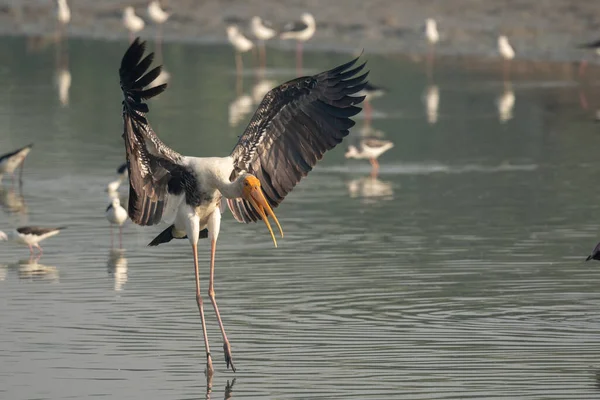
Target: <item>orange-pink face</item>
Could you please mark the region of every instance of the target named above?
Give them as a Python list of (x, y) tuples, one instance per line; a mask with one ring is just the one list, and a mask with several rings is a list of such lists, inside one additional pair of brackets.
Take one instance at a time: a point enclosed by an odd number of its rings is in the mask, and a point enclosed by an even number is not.
[(254, 176), (250, 175), (245, 178), (243, 184), (243, 193), (242, 197), (250, 203), (261, 217), (265, 223), (270, 233), (275, 246), (277, 248), (277, 243), (273, 231), (269, 222), (268, 217), (271, 216), (277, 225), (281, 235), (283, 238), (283, 231), (274, 213), (262, 191), (260, 181)]

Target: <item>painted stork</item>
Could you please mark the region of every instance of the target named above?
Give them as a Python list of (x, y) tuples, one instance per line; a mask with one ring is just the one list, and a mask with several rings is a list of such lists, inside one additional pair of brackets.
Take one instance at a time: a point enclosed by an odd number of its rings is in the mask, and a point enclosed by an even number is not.
[(123, 56), (119, 71), (123, 100), (124, 139), (129, 175), (130, 188), (128, 214), (133, 223), (145, 226), (165, 221), (171, 224), (149, 244), (156, 245), (187, 237), (191, 245), (195, 272), (196, 299), (200, 315), (207, 358), (207, 375), (212, 375), (213, 370), (200, 287), (197, 247), (199, 237), (209, 237), (211, 250), (208, 294), (215, 312), (223, 340), (226, 366), (234, 371), (230, 344), (225, 332), (215, 297), (214, 284), (214, 269), (216, 246), (221, 220), (220, 202), (225, 199), (234, 217), (238, 222), (248, 223), (263, 220), (276, 247), (277, 243), (269, 220), (270, 216), (283, 236), (283, 232), (273, 210), (327, 151), (339, 144), (355, 123), (349, 118), (360, 112), (358, 105), (364, 98), (351, 96), (363, 89), (368, 72), (356, 77), (366, 64), (355, 66), (357, 59), (316, 75), (298, 78), (274, 88), (264, 98), (230, 156), (202, 158), (181, 155), (164, 144), (151, 127), (146, 117), (149, 107), (144, 101), (158, 95), (165, 90), (166, 84), (146, 89), (160, 73), (160, 66), (146, 72), (153, 61), (153, 53), (144, 57), (145, 44), (137, 38)]
[(18, 244), (27, 245), (30, 251), (30, 255), (34, 256), (34, 247), (38, 249), (39, 251), (38, 257), (42, 255), (43, 251), (39, 243), (44, 240), (60, 233), (60, 231), (66, 229), (66, 227), (50, 228), (31, 226), (23, 226), (7, 233), (0, 231), (0, 241), (12, 241)]
[(515, 52), (513, 48), (509, 42), (507, 37), (504, 35), (498, 36), (498, 50), (503, 59), (503, 73), (504, 81), (508, 81), (510, 76), (510, 66), (509, 62), (515, 57)]
[(129, 36), (130, 42), (134, 39), (134, 34), (144, 29), (145, 25), (144, 20), (135, 14), (135, 9), (131, 6), (129, 6), (124, 9), (123, 16), (123, 23), (126, 28), (129, 32)]
[(258, 49), (259, 51), (259, 64), (263, 69), (266, 65), (266, 50), (265, 41), (266, 41), (274, 37), (277, 33), (270, 22), (264, 20), (258, 16), (254, 16), (251, 20), (251, 26), (254, 36), (258, 39), (259, 43)]
[(312, 38), (316, 31), (316, 22), (312, 14), (308, 13), (303, 13), (301, 16), (301, 20), (287, 23), (283, 28), (280, 34), (280, 38), (284, 40), (293, 39), (297, 41), (296, 50), (297, 71), (300, 72), (302, 68), (302, 60), (303, 42), (307, 41)]
[(22, 176), (23, 167), (24, 161), (27, 156), (33, 147), (33, 143), (28, 145), (21, 148), (0, 156), (0, 182), (4, 174), (11, 174), (13, 183), (14, 183), (15, 179), (14, 171), (20, 167), (20, 176)]

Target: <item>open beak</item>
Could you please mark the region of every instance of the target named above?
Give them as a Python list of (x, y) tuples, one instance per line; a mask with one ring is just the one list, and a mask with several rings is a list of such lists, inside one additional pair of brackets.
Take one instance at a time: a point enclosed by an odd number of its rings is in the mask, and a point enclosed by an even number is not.
[(267, 216), (271, 216), (274, 220), (278, 227), (282, 238), (283, 236), (283, 232), (281, 227), (275, 215), (263, 193), (260, 187), (255, 187), (250, 193), (247, 199), (262, 218), (268, 228), (275, 246), (277, 248), (277, 242), (272, 229), (269, 221)]

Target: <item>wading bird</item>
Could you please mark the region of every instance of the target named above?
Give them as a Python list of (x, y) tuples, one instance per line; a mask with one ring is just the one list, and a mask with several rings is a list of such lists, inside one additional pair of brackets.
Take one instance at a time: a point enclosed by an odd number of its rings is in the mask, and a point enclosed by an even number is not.
[(298, 73), (302, 68), (302, 60), (303, 42), (308, 41), (316, 33), (316, 22), (313, 16), (309, 13), (303, 13), (301, 16), (301, 20), (288, 23), (284, 26), (280, 35), (280, 38), (284, 40), (293, 39), (297, 41), (296, 50), (296, 60)]
[(394, 143), (388, 140), (384, 140), (373, 138), (360, 139), (356, 144), (349, 145), (345, 156), (346, 158), (363, 159), (368, 159), (372, 166), (371, 176), (376, 177), (379, 169), (379, 165), (377, 158), (394, 146)]
[(113, 195), (117, 192), (122, 182), (127, 178), (128, 172), (127, 167), (127, 163), (123, 163), (118, 167), (117, 172), (117, 179), (111, 182), (107, 185), (107, 191), (111, 197), (115, 197)]
[[(600, 56), (600, 40), (595, 40), (595, 41), (587, 43), (582, 44), (577, 47), (581, 49), (592, 50), (596, 56)], [(579, 75), (580, 77), (584, 75), (588, 62), (585, 58), (580, 62), (579, 71)]]
[(26, 245), (29, 247), (30, 253), (33, 257), (34, 253), (33, 247), (37, 248), (39, 251), (38, 257), (42, 255), (43, 251), (39, 243), (40, 242), (50, 237), (57, 235), (62, 230), (66, 229), (66, 227), (51, 228), (47, 228), (31, 226), (26, 226), (17, 228), (14, 230), (7, 233), (0, 231), (0, 241), (12, 241), (18, 244)]
[(124, 224), (128, 217), (127, 211), (121, 205), (118, 196), (111, 199), (111, 204), (107, 207), (106, 212), (106, 217), (109, 222), (111, 226), (111, 248), (113, 244), (113, 225), (117, 225), (119, 230), (119, 247), (122, 247), (122, 229)]
[(504, 81), (508, 81), (510, 77), (510, 62), (515, 56), (515, 52), (513, 48), (510, 44), (507, 37), (504, 35), (498, 36), (498, 50), (503, 59), (503, 73)]
[(241, 89), (240, 82), (243, 70), (242, 53), (246, 52), (252, 49), (254, 46), (253, 42), (244, 36), (236, 25), (229, 25), (226, 30), (229, 42), (231, 43), (235, 50), (236, 75), (238, 80), (238, 85), (240, 91)]
[(374, 99), (382, 96), (386, 94), (387, 90), (381, 87), (370, 84), (372, 83), (368, 83), (364, 88), (359, 94), (365, 96), (364, 104), (365, 120), (368, 122), (370, 122), (372, 115), (372, 108), (370, 102)]
[(59, 24), (59, 35), (62, 37), (67, 24), (70, 22), (71, 17), (71, 13), (68, 5), (66, 0), (57, 0), (57, 20)]
[(130, 189), (128, 211), (131, 220), (138, 225), (155, 225), (164, 220), (172, 224), (156, 237), (149, 245), (155, 245), (186, 237), (191, 244), (195, 273), (196, 299), (200, 315), (207, 358), (207, 375), (211, 375), (213, 370), (200, 287), (197, 247), (199, 237), (209, 237), (211, 250), (208, 294), (215, 312), (223, 339), (226, 365), (235, 371), (229, 341), (226, 335), (216, 301), (214, 287), (214, 269), (216, 246), (221, 220), (220, 202), (225, 199), (236, 221), (247, 223), (263, 220), (276, 247), (277, 243), (268, 218), (271, 217), (283, 236), (282, 230), (273, 210), (327, 151), (339, 144), (355, 123), (350, 118), (360, 111), (358, 105), (364, 98), (351, 96), (363, 89), (368, 72), (356, 77), (365, 64), (354, 67), (357, 59), (316, 75), (298, 78), (274, 88), (264, 98), (230, 156), (202, 158), (181, 155), (164, 144), (151, 127), (146, 117), (149, 107), (144, 101), (160, 94), (166, 88), (166, 84), (146, 89), (160, 73), (160, 66), (147, 72), (153, 60), (153, 54), (144, 57), (145, 44), (137, 38), (123, 56), (119, 71), (123, 100), (124, 139), (129, 172)]
[(0, 156), (0, 182), (4, 174), (11, 174), (13, 183), (14, 183), (15, 179), (14, 171), (20, 166), (20, 176), (22, 176), (23, 167), (24, 161), (27, 156), (31, 150), (34, 144), (29, 144), (29, 145), (6, 154)]
[(277, 33), (269, 22), (262, 20), (259, 16), (254, 16), (251, 20), (251, 27), (254, 35), (259, 41), (258, 49), (259, 55), (259, 66), (263, 68), (266, 66), (266, 50), (265, 41), (266, 41), (274, 37)]
[(429, 44), (429, 50), (427, 60), (426, 71), (429, 79), (431, 79), (433, 72), (433, 66), (435, 55), (435, 46), (439, 40), (439, 33), (437, 27), (437, 21), (431, 18), (426, 18), (425, 34), (426, 38)]
[(126, 28), (129, 32), (129, 38), (130, 42), (134, 39), (134, 34), (144, 29), (145, 23), (143, 19), (136, 15), (133, 7), (129, 6), (124, 9), (123, 16), (123, 23)]

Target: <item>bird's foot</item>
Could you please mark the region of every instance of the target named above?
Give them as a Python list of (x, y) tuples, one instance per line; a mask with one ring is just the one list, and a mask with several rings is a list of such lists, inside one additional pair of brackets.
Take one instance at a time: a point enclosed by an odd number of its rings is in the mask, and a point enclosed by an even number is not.
[(236, 372), (236, 370), (232, 360), (231, 349), (231, 347), (228, 341), (226, 341), (223, 346), (224, 350), (225, 360), (227, 368), (229, 369), (230, 365), (233, 372)]
[(214, 371), (212, 363), (212, 359), (210, 353), (207, 353), (207, 359), (206, 370), (205, 372), (208, 379), (211, 380), (212, 377), (214, 373)]

